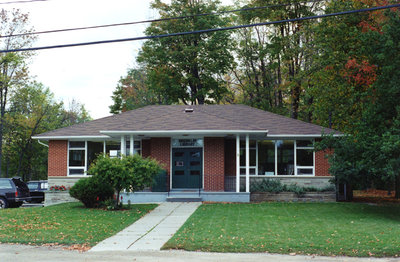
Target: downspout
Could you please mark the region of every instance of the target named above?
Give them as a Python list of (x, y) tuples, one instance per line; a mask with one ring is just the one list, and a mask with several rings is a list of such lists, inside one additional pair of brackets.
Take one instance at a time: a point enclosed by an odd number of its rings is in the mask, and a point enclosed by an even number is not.
[(43, 145), (44, 146), (49, 148), (49, 145), (48, 145), (44, 143), (39, 140), (37, 140), (39, 144)]

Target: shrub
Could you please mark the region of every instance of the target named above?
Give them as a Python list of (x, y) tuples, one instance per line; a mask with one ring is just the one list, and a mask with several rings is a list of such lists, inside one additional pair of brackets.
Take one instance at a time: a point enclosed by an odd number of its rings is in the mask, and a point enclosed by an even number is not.
[(84, 178), (77, 181), (74, 186), (71, 187), (69, 192), (71, 197), (75, 198), (82, 202), (86, 207), (90, 208), (98, 206), (100, 202), (104, 201), (113, 197), (114, 192), (111, 186), (103, 181), (100, 177), (94, 176), (88, 178)]
[(117, 208), (120, 199), (119, 195), (122, 190), (133, 191), (143, 190), (144, 188), (152, 185), (154, 178), (162, 169), (158, 162), (149, 158), (143, 158), (139, 155), (129, 156), (124, 156), (121, 158), (112, 158), (106, 155), (100, 155), (90, 167), (88, 173), (94, 177), (99, 177), (115, 191), (117, 200), (115, 207)]
[(286, 190), (286, 186), (283, 184), (282, 184), (280, 180), (276, 179), (263, 179), (263, 180), (255, 182), (251, 184), (251, 192), (268, 192), (277, 193), (282, 192)]

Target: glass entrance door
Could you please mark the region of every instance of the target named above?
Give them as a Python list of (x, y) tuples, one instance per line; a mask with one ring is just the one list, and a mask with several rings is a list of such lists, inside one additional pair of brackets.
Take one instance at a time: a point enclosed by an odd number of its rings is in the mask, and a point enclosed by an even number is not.
[(172, 188), (202, 188), (202, 148), (172, 148)]

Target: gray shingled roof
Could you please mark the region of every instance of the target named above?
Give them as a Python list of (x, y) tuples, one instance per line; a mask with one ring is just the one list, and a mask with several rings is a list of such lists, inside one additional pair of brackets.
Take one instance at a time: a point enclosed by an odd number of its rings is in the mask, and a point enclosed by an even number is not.
[[(51, 131), (35, 136), (35, 138), (56, 137), (93, 136), (100, 136), (104, 135), (100, 131), (168, 131), (184, 130), (188, 131), (201, 130), (224, 130), (263, 131), (268, 130), (268, 136), (273, 135), (292, 135), (296, 136), (307, 135), (319, 135), (323, 133), (338, 133), (337, 131), (294, 119), (289, 118), (269, 112), (242, 105), (197, 105), (193, 106), (177, 105), (161, 105), (157, 106), (148, 106), (138, 109), (129, 111), (119, 114)], [(187, 108), (193, 108), (193, 112), (189, 113), (184, 111)]]

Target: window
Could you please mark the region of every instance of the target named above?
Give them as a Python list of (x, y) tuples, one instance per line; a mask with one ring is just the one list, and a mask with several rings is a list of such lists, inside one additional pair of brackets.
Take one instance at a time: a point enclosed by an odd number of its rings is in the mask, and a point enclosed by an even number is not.
[(203, 147), (203, 139), (172, 139), (172, 147)]
[(313, 141), (311, 140), (297, 140), (296, 143), (296, 175), (314, 175), (314, 150)]
[(275, 142), (273, 141), (259, 141), (258, 144), (258, 175), (275, 175)]
[(106, 154), (107, 154), (111, 157), (120, 157), (121, 153), (121, 146), (120, 142), (112, 141), (107, 141), (106, 144)]
[[(250, 175), (271, 176), (277, 175), (292, 176), (314, 176), (314, 157), (315, 153), (314, 152), (313, 140), (261, 140), (259, 141), (251, 141), (249, 146), (250, 154)], [(245, 176), (245, 141), (241, 141), (240, 146), (240, 174)]]
[(11, 189), (13, 188), (11, 183), (10, 180), (6, 179), (1, 179), (0, 182), (0, 189)]
[[(142, 154), (141, 141), (139, 140), (134, 140), (134, 150), (133, 154), (137, 154), (136, 153), (140, 155)], [(126, 155), (130, 155), (130, 140), (128, 140), (130, 139), (126, 140)]]
[(86, 155), (87, 143), (84, 141), (69, 141), (69, 153), (68, 158), (69, 156), (68, 165), (68, 171), (69, 175), (84, 175), (86, 170)]
[[(257, 141), (255, 140), (250, 140), (249, 143), (249, 151), (250, 171), (249, 169), (250, 175), (256, 175), (257, 163)], [(241, 141), (240, 144), (240, 174), (245, 176), (246, 172), (246, 145), (245, 141)]]
[(276, 142), (277, 154), (277, 174), (280, 175), (294, 175), (294, 141), (286, 140), (277, 140)]
[(104, 145), (103, 142), (87, 142), (87, 168), (88, 170), (93, 161), (97, 158), (99, 154), (103, 154), (103, 149)]

